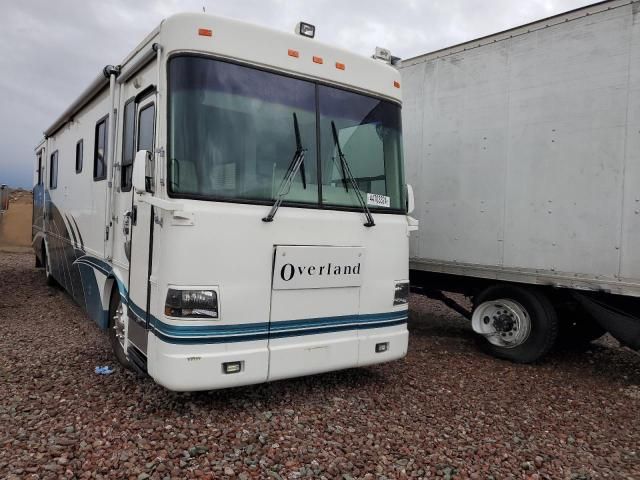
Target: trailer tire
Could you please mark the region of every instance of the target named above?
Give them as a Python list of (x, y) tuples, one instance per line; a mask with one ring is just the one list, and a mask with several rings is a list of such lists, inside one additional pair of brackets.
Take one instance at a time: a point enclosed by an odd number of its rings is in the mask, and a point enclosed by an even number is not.
[(124, 307), (122, 303), (119, 291), (115, 284), (110, 295), (109, 312), (108, 333), (113, 352), (118, 362), (125, 368), (130, 369), (131, 365), (125, 351), (124, 341), (124, 324), (120, 322), (126, 321), (121, 316), (127, 315), (123, 312)]
[(489, 327), (495, 328), (496, 334), (485, 335), (483, 345), (489, 353), (497, 357), (519, 363), (532, 363), (541, 359), (555, 345), (559, 328), (557, 316), (554, 307), (544, 294), (535, 289), (511, 285), (496, 285), (486, 289), (474, 298), (474, 307), (472, 322), (475, 331), (489, 333)]

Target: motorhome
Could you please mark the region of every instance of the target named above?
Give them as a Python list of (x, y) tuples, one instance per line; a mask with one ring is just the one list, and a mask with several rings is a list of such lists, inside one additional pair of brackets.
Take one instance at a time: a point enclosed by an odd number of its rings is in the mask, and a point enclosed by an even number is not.
[[(410, 241), (410, 277), (415, 290), (442, 300), (470, 319), (473, 328), (493, 355), (520, 362), (538, 361), (558, 342), (584, 345), (608, 331), (626, 345), (640, 350), (640, 73), (640, 1), (609, 0), (402, 61), (406, 168), (416, 193), (415, 214), (422, 227)], [(462, 293), (472, 300), (471, 310), (448, 293)]]
[(35, 151), (33, 248), (49, 283), (59, 283), (102, 329), (107, 329), (117, 360), (175, 391), (204, 390), (250, 384), (390, 361), (407, 353), (408, 235), (415, 227), (406, 213), (413, 200), (405, 183), (402, 154), (400, 77), (387, 50), (377, 48), (375, 57), (364, 57), (315, 41), (315, 26), (302, 22), (289, 34), (202, 13), (167, 17), (120, 65), (109, 65), (48, 129)]

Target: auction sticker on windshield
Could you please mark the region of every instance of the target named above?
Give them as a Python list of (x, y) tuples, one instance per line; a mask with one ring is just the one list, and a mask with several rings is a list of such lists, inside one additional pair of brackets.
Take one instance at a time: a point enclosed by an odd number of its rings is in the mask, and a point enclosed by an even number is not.
[(378, 194), (367, 193), (367, 204), (369, 205), (381, 207), (385, 207), (390, 208), (390, 197)]

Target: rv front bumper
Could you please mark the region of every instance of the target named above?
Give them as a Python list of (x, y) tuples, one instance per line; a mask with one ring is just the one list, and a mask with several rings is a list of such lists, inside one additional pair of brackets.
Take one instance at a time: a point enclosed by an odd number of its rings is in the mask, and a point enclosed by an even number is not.
[(387, 362), (405, 357), (408, 346), (408, 332), (405, 324), (381, 328), (296, 337), (262, 341), (184, 344), (165, 342), (149, 332), (147, 366), (149, 375), (159, 384), (172, 391), (191, 391), (210, 390), (262, 383), (267, 381), (283, 379)]

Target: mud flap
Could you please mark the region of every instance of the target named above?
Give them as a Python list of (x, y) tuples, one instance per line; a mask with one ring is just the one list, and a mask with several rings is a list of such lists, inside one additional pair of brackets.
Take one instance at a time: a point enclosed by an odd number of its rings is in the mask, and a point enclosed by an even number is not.
[(574, 292), (573, 295), (580, 305), (590, 313), (602, 328), (606, 330), (618, 340), (625, 345), (635, 350), (640, 350), (640, 317), (632, 314), (631, 311), (640, 312), (640, 299), (625, 297), (619, 297), (612, 295), (601, 295), (595, 296)]

